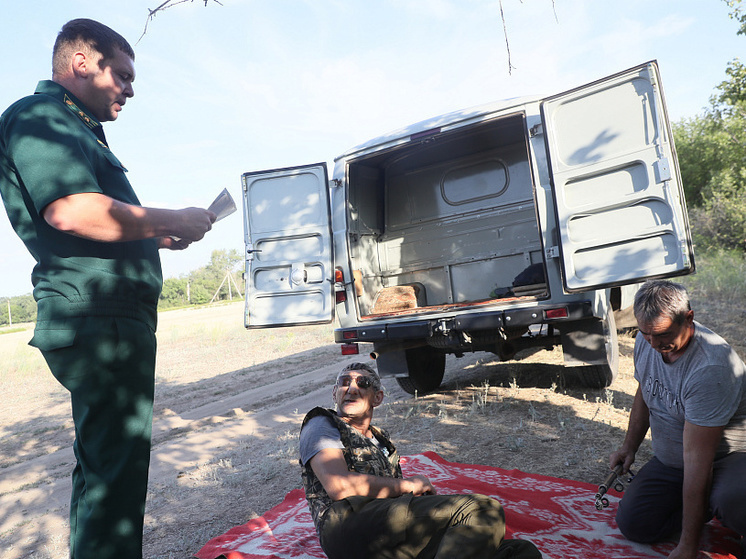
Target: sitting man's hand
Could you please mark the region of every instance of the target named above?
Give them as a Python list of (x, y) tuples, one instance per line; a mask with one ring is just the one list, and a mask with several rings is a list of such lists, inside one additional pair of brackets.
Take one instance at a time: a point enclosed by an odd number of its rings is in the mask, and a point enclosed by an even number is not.
[(405, 494), (411, 492), (416, 496), (432, 494), (437, 494), (437, 492), (427, 477), (423, 475), (416, 475), (403, 480), (406, 488)]

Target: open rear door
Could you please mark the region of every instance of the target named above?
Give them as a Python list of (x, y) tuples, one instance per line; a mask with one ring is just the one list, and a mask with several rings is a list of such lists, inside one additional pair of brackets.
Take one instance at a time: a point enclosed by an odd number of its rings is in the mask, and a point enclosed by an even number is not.
[(320, 163), (315, 165), (243, 174), (242, 178), (246, 253), (246, 298), (245, 327), (284, 326), (330, 322), (333, 318), (333, 282), (331, 226), (326, 163)]
[(558, 223), (564, 282), (567, 291), (583, 291), (606, 286), (634, 283), (648, 278), (674, 276), (693, 272), (694, 264), (691, 240), (676, 156), (660, 83), (657, 64), (653, 61), (627, 71), (545, 100), (542, 109)]

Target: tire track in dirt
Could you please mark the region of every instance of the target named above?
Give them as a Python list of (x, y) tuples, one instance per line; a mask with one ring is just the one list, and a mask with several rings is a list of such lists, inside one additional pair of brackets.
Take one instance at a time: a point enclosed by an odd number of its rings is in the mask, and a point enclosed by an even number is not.
[[(150, 483), (178, 476), (180, 472), (211, 460), (219, 451), (241, 439), (274, 437), (277, 433), (299, 424), (306, 412), (315, 405), (330, 405), (330, 381), (345, 364), (362, 358), (339, 357), (324, 367), (256, 388), (245, 390), (233, 396), (195, 408), (181, 415), (168, 415), (154, 420), (153, 431), (154, 444), (151, 456)], [(74, 456), (71, 448), (65, 448), (4, 469), (0, 485), (0, 534), (7, 534), (13, 529), (13, 544), (4, 550), (4, 559), (20, 559), (38, 551), (43, 543), (67, 538), (67, 521), (70, 493), (70, 473), (74, 465)], [(386, 379), (391, 391), (399, 390), (394, 379)]]

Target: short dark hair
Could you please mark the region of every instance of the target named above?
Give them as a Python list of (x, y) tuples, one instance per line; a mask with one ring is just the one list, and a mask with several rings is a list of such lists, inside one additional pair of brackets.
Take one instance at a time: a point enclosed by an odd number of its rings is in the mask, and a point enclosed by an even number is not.
[(683, 285), (666, 280), (652, 280), (644, 283), (635, 295), (634, 306), (634, 314), (638, 322), (648, 324), (656, 322), (661, 317), (669, 318), (675, 323), (680, 324), (685, 320), (687, 313), (691, 310), (691, 306), (687, 291)]
[(63, 26), (56, 39), (53, 50), (52, 64), (54, 76), (65, 72), (66, 66), (70, 58), (78, 50), (101, 53), (103, 62), (115, 57), (115, 49), (119, 50), (134, 61), (135, 57), (134, 51), (126, 39), (109, 27), (91, 19), (80, 18), (69, 21)]

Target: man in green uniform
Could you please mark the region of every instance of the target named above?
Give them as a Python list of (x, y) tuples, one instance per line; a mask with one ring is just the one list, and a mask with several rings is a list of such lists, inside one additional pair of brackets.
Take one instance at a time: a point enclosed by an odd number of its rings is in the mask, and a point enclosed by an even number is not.
[(0, 116), (0, 192), (13, 227), (37, 262), (31, 275), (39, 313), (32, 344), (41, 350), (54, 376), (70, 391), (75, 431), (74, 449), (77, 462), (74, 470), (70, 517), (72, 559), (141, 559), (143, 520), (149, 462), (154, 385), (156, 310), (162, 282), (158, 248), (183, 249), (209, 231), (216, 215), (202, 208), (168, 210), (142, 207), (125, 175), (126, 170), (108, 147), (101, 123), (115, 120), (128, 99), (134, 95), (134, 51), (124, 38), (109, 28), (90, 19), (68, 21), (59, 33), (54, 47), (52, 80), (40, 82), (34, 95), (19, 100)]

